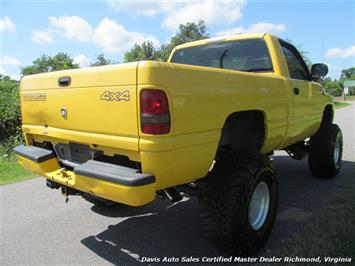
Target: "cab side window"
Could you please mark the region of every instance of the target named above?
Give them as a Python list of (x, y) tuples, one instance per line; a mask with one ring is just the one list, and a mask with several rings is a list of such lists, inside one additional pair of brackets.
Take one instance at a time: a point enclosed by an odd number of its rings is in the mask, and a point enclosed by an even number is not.
[(281, 40), (279, 40), (284, 55), (286, 60), (290, 75), (291, 78), (294, 79), (306, 80), (310, 80), (310, 74), (307, 66), (302, 57), (294, 46), (285, 42)]

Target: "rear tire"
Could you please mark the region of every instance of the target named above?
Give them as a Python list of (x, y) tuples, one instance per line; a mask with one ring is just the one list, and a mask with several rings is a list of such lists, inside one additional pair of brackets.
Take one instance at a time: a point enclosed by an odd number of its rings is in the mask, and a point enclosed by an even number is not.
[(199, 194), (201, 227), (203, 235), (215, 245), (219, 249), (230, 254), (242, 256), (247, 256), (253, 254), (261, 248), (267, 239), (271, 231), (275, 219), (278, 202), (278, 184), (275, 172), (268, 157), (260, 154), (254, 155), (248, 155), (235, 152), (229, 149), (221, 153), (218, 157), (214, 166), (201, 187)]
[(310, 141), (308, 161), (309, 167), (311, 171), (315, 176), (327, 178), (331, 178), (336, 176), (340, 170), (342, 162), (343, 142), (342, 133), (339, 127), (335, 124), (327, 124), (323, 125), (315, 135), (311, 137)]

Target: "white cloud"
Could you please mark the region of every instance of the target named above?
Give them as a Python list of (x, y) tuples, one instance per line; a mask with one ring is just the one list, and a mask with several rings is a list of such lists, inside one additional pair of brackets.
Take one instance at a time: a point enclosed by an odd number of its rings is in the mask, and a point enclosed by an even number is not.
[(157, 9), (153, 8), (147, 8), (147, 9), (140, 11), (138, 14), (149, 17), (153, 17), (159, 14), (161, 12)]
[(344, 49), (338, 48), (333, 48), (326, 51), (325, 56), (325, 57), (329, 58), (332, 57), (343, 58), (347, 58), (355, 56), (355, 45), (349, 47)]
[(233, 23), (239, 20), (242, 16), (241, 9), (244, 2), (236, 1), (218, 1), (208, 0), (195, 3), (186, 4), (180, 9), (168, 13), (163, 22), (162, 27), (169, 30), (175, 30), (178, 28), (179, 24), (183, 24), (189, 22), (197, 22), (201, 19), (205, 21), (207, 25), (228, 24)]
[(79, 42), (87, 42), (92, 40), (93, 34), (93, 29), (91, 25), (84, 19), (78, 16), (68, 16), (64, 17), (49, 17), (50, 26), (55, 30), (57, 30), (64, 36), (68, 39), (71, 40)]
[(104, 0), (113, 11), (123, 11), (140, 16), (155, 16), (158, 14), (163, 14), (162, 28), (173, 31), (177, 30), (179, 24), (184, 24), (188, 22), (197, 22), (200, 20), (204, 20), (208, 26), (222, 24), (234, 23), (240, 19), (242, 15), (241, 9), (245, 4), (247, 0), (195, 0), (191, 1), (185, 0), (174, 0), (168, 1), (160, 0), (152, 2), (151, 0), (133, 0), (128, 2), (123, 0)]
[(14, 80), (20, 81), (21, 77), (21, 75), (19, 74), (9, 74), (10, 78)]
[[(113, 53), (119, 53), (127, 51), (136, 43), (141, 43), (148, 40), (154, 42), (152, 43), (156, 46), (160, 45), (159, 41), (153, 36), (142, 33), (127, 30), (125, 27), (114, 20), (106, 17), (99, 24), (96, 28), (89, 24), (84, 18), (77, 16), (67, 16), (63, 17), (49, 17), (50, 28), (45, 31), (32, 31), (32, 40), (38, 43), (42, 43), (46, 40), (53, 41), (52, 34), (60, 34), (73, 41), (81, 42), (92, 43), (100, 47), (103, 51)], [(45, 33), (50, 33), (51, 35), (45, 35)]]
[(343, 69), (337, 65), (336, 65), (329, 63), (326, 62), (325, 64), (328, 66), (329, 70), (341, 71), (339, 70)]
[[(192, 2), (188, 0), (169, 0), (171, 1), (163, 0), (129, 0), (131, 1), (123, 0), (102, 0), (107, 3), (109, 7), (112, 11), (122, 11), (127, 12), (134, 15), (151, 17), (161, 13), (166, 13), (174, 11), (188, 3)], [(202, 2), (202, 0), (194, 0), (195, 2), (198, 1)]]
[(15, 32), (16, 30), (16, 26), (12, 20), (8, 17), (4, 17), (3, 19), (0, 19), (0, 32), (5, 31)]
[(4, 70), (0, 64), (0, 75), (7, 75), (7, 72), (5, 70), (5, 68)]
[[(6, 76), (10, 76), (12, 80), (13, 79), (16, 80), (20, 80), (20, 76), (21, 77), (18, 72), (18, 66), (22, 63), (18, 60), (14, 58), (12, 58), (8, 56), (3, 56), (0, 60), (0, 75)], [(10, 70), (11, 71), (8, 71), (2, 67), (6, 65)]]
[(91, 59), (87, 57), (87, 56), (83, 54), (80, 54), (73, 58), (75, 59), (73, 60), (75, 64), (79, 64), (80, 67), (88, 67), (90, 65), (91, 61)]
[(332, 64), (327, 62), (324, 63), (328, 66), (329, 71), (327, 76), (332, 78), (336, 78), (338, 79), (341, 73), (341, 70), (345, 68), (346, 67), (341, 67), (337, 65)]
[(113, 53), (118, 53), (126, 51), (130, 49), (134, 43), (141, 43), (144, 41), (149, 40), (151, 41), (156, 45), (160, 44), (158, 40), (152, 36), (146, 35), (142, 33), (136, 32), (131, 32), (127, 31), (124, 27), (113, 20), (108, 18), (104, 18), (94, 32), (94, 43), (101, 47), (105, 51)]
[(265, 22), (260, 22), (250, 26), (247, 30), (247, 32), (264, 32), (275, 33), (282, 32), (286, 30), (286, 25), (281, 23), (280, 24), (276, 24)]
[(39, 31), (37, 30), (31, 31), (31, 38), (33, 42), (40, 44), (50, 43), (53, 42), (53, 36), (52, 31), (50, 28), (49, 30)]
[(282, 32), (286, 30), (286, 25), (281, 23), (279, 24), (270, 23), (266, 22), (259, 22), (249, 26), (246, 28), (242, 26), (224, 30), (221, 31), (216, 33), (216, 36), (221, 36), (238, 34), (249, 33), (266, 33), (264, 32), (271, 33), (278, 33)]
[(0, 66), (0, 75), (3, 76), (9, 76), (10, 78), (14, 80), (18, 80), (19, 81), (21, 77), (20, 74), (10, 74), (4, 69)]
[(2, 56), (4, 57), (0, 58), (0, 66), (5, 65), (20, 66), (21, 64), (21, 63), (18, 59), (7, 56)]
[(111, 10), (116, 11), (121, 11), (128, 12), (132, 14), (145, 16), (152, 17), (162, 12), (163, 6), (164, 8), (164, 3), (162, 2), (157, 1), (153, 2), (152, 0), (133, 0), (129, 1), (125, 0), (105, 0), (103, 1), (107, 3)]

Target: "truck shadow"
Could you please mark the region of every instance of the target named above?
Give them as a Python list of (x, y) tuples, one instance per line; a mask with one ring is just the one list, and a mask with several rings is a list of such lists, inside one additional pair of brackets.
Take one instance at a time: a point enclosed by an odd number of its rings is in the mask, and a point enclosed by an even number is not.
[(159, 200), (147, 207), (131, 208), (130, 212), (126, 206), (122, 208), (118, 207), (113, 210), (114, 216), (121, 217), (128, 217), (124, 221), (114, 225), (111, 225), (104, 231), (95, 236), (90, 236), (82, 240), (82, 243), (97, 254), (114, 264), (131, 263), (137, 263), (137, 259), (144, 257), (157, 257), (161, 258), (165, 256), (170, 257), (195, 256), (219, 254), (209, 244), (205, 242), (200, 233), (199, 229), (198, 206), (197, 199), (185, 197), (183, 202), (172, 205), (166, 200)]
[[(197, 198), (185, 196), (183, 201), (173, 204), (167, 200), (157, 200), (153, 203), (142, 207), (129, 207), (121, 205), (108, 209), (92, 207), (93, 211), (105, 216), (120, 218), (120, 223), (109, 225), (106, 230), (95, 235), (89, 236), (82, 240), (81, 243), (104, 259), (114, 264), (129, 264), (136, 263), (145, 257), (153, 258), (157, 257), (161, 260), (165, 257), (211, 257), (223, 255), (203, 239), (199, 230), (198, 203)], [(288, 239), (300, 232), (305, 221), (311, 220), (315, 211), (329, 202), (336, 194), (336, 188), (347, 184), (347, 180), (355, 177), (355, 162), (344, 161), (342, 171), (336, 179), (324, 179), (313, 177), (309, 172), (306, 161), (295, 161), (286, 156), (275, 156), (275, 166), (278, 173), (280, 188), (280, 195), (278, 217), (271, 235), (265, 246), (257, 255), (262, 256), (278, 255), (274, 253), (284, 240)]]

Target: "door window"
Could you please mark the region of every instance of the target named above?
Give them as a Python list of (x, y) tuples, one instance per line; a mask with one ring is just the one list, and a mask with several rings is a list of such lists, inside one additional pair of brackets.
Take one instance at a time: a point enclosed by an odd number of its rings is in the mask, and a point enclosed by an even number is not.
[(310, 80), (310, 76), (308, 68), (302, 57), (295, 47), (281, 40), (280, 39), (280, 43), (283, 53), (284, 54), (291, 78), (295, 79), (306, 80)]

